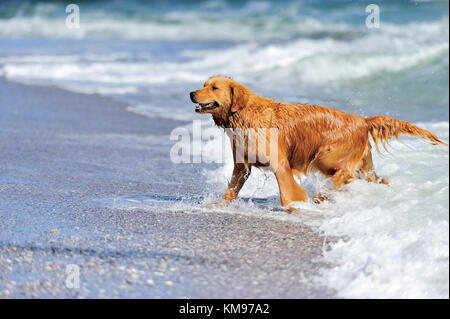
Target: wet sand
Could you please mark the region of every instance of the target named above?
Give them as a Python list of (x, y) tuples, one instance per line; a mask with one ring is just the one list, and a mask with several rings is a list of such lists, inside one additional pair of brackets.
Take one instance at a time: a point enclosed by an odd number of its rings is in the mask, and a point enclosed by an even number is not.
[[(159, 119), (151, 119), (127, 111), (125, 104), (96, 95), (77, 94), (54, 88), (22, 85), (0, 79), (0, 298), (185, 298), (319, 298), (334, 297), (336, 293), (316, 284), (311, 279), (324, 264), (318, 262), (325, 240), (302, 224), (245, 216), (198, 211), (168, 210), (162, 207), (128, 210), (116, 209), (104, 204), (106, 199), (142, 195), (153, 198), (200, 195), (208, 190), (201, 172), (206, 164), (175, 165), (170, 162), (169, 151), (173, 143), (168, 137), (173, 128), (188, 123)], [(80, 268), (80, 288), (66, 287), (66, 267), (72, 263)]]

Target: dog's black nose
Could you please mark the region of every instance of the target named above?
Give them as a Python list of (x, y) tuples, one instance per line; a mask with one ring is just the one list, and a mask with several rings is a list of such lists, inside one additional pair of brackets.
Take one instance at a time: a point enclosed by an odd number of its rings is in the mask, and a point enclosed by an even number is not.
[(195, 96), (196, 96), (196, 92), (194, 91), (192, 92), (190, 92), (190, 98), (192, 102), (196, 103)]

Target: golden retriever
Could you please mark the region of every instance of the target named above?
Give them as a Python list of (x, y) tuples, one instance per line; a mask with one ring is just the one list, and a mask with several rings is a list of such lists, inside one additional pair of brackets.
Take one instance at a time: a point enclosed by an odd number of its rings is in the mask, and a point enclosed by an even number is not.
[[(331, 177), (336, 189), (356, 178), (363, 178), (371, 182), (388, 183), (387, 179), (380, 179), (374, 172), (369, 134), (373, 137), (377, 151), (379, 140), (385, 147), (385, 142), (402, 134), (416, 135), (429, 140), (434, 144), (448, 145), (440, 140), (433, 133), (404, 121), (384, 116), (377, 116), (365, 118), (330, 108), (315, 105), (282, 103), (255, 94), (246, 87), (229, 78), (214, 76), (205, 81), (203, 88), (189, 93), (192, 102), (197, 104), (195, 112), (211, 114), (216, 125), (233, 131), (264, 128), (277, 130), (277, 151), (274, 159), (274, 151), (266, 147), (265, 157), (247, 145), (243, 147), (244, 161), (236, 161), (237, 135), (231, 136), (234, 158), (234, 167), (231, 180), (220, 204), (226, 204), (235, 199), (249, 176), (252, 168), (265, 166), (272, 170), (275, 175), (279, 187), (281, 204), (289, 210), (294, 210), (289, 206), (292, 202), (308, 200), (304, 189), (294, 180), (293, 175), (306, 174), (313, 170), (318, 170), (326, 176)], [(270, 133), (264, 137), (257, 133), (256, 143), (267, 143)], [(327, 198), (319, 194), (315, 199), (322, 200)], [(249, 161), (250, 156), (257, 159), (253, 162)]]

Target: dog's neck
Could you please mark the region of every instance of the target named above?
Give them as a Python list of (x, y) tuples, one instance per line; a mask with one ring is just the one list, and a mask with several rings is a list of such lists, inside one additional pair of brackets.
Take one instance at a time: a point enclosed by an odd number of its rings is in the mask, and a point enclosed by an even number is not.
[(235, 129), (238, 128), (246, 128), (248, 127), (246, 110), (241, 110), (240, 112), (230, 113), (223, 117), (213, 115), (213, 119), (216, 125), (221, 128)]
[(233, 113), (229, 112), (229, 113), (222, 116), (218, 115), (212, 115), (213, 119), (216, 125), (221, 128), (227, 128), (234, 129), (238, 128), (245, 129), (257, 125), (260, 127), (266, 127), (268, 123), (259, 123), (255, 122), (255, 119), (261, 119), (261, 117), (255, 117), (255, 113), (259, 113), (263, 110), (261, 108), (264, 104), (267, 108), (267, 106), (274, 102), (274, 100), (270, 98), (266, 98), (256, 95), (252, 95), (251, 99), (245, 107), (241, 110), (237, 112)]
[(212, 116), (214, 122), (218, 127), (223, 128), (228, 128), (230, 127), (229, 123), (229, 119), (228, 118), (224, 118), (213, 115)]

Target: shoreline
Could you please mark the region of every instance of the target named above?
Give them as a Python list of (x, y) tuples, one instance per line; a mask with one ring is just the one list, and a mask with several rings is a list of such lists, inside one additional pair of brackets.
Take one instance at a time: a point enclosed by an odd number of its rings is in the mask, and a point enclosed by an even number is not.
[[(167, 158), (172, 142), (167, 138), (171, 130), (185, 122), (150, 118), (128, 111), (127, 105), (108, 97), (76, 93), (53, 87), (44, 87), (11, 82), (0, 78), (0, 133), (4, 138), (0, 139), (0, 215), (0, 270), (0, 298), (112, 298), (247, 298), (334, 298), (336, 293), (309, 280), (325, 265), (315, 261), (321, 256), (324, 239), (305, 225), (235, 214), (170, 211), (161, 206), (132, 210), (110, 208), (98, 201), (123, 196), (196, 196), (209, 192), (201, 172), (207, 164), (174, 165)], [(70, 264), (80, 265), (80, 289), (70, 289), (65, 286), (66, 268)]]

